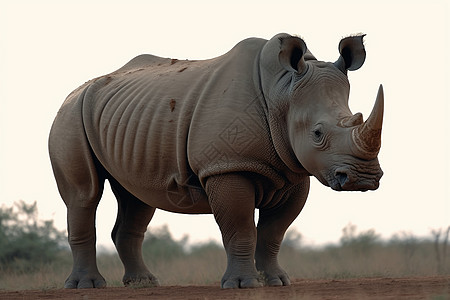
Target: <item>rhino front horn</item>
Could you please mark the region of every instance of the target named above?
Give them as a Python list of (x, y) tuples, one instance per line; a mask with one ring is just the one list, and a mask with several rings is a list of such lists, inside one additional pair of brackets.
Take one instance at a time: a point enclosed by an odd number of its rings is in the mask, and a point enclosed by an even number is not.
[(377, 96), (375, 104), (369, 117), (365, 122), (356, 128), (352, 132), (352, 137), (353, 143), (356, 149), (356, 153), (358, 157), (369, 160), (376, 158), (380, 149), (381, 145), (381, 135), (383, 119), (384, 107), (384, 98), (383, 87), (384, 86), (380, 85)]

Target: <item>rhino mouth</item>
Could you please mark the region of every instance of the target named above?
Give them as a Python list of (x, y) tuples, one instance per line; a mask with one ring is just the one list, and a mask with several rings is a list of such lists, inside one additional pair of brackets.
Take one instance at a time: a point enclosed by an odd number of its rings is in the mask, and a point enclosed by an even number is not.
[(376, 190), (379, 186), (379, 182), (382, 176), (383, 176), (383, 172), (377, 163), (375, 164), (378, 166), (366, 166), (362, 167), (348, 166), (343, 166), (334, 168), (324, 176), (325, 178), (325, 184), (334, 190), (339, 191), (361, 191)]

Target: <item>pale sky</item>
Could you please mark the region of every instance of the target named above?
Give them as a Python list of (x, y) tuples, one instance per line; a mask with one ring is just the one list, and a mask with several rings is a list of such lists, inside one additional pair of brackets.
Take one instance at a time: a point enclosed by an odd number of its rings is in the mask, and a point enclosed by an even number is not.
[[(342, 228), (351, 222), (361, 230), (373, 229), (386, 238), (399, 231), (427, 237), (432, 229), (450, 226), (450, 123), (448, 119), (450, 114), (450, 61), (449, 2), (444, 0), (408, 1), (228, 1), (218, 3), (211, 1), (159, 1), (129, 1), (125, 4), (110, 1), (1, 1), (0, 6), (0, 204), (10, 205), (20, 199), (29, 202), (37, 201), (41, 218), (54, 220), (57, 228), (66, 229), (66, 208), (58, 193), (48, 157), (47, 140), (52, 121), (66, 96), (85, 81), (115, 70), (137, 55), (145, 53), (180, 59), (205, 59), (223, 54), (245, 37), (259, 37), (269, 39), (277, 33), (284, 32), (302, 36), (311, 51), (319, 60), (334, 62), (338, 57), (338, 44), (341, 38), (354, 33), (367, 33), (365, 40), (367, 58), (362, 68), (349, 74), (351, 86), (350, 107), (354, 113), (361, 112), (368, 118), (380, 82), (385, 86), (385, 116), (381, 150), (379, 158), (384, 174), (378, 190), (366, 193), (333, 191), (312, 178), (311, 190), (305, 208), (291, 227), (301, 232), (306, 243), (317, 245), (340, 240)], [(222, 239), (212, 215), (197, 216), (168, 213), (158, 210), (149, 228), (167, 224), (176, 239), (188, 234), (192, 242)], [(107, 185), (97, 215), (98, 243), (111, 248), (110, 235), (117, 211), (115, 200)]]

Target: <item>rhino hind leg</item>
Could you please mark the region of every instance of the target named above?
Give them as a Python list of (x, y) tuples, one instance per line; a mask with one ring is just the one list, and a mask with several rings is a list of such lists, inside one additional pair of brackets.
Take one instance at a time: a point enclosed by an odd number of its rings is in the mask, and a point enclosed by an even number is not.
[(98, 270), (96, 260), (96, 237), (95, 218), (97, 206), (103, 191), (104, 179), (98, 171), (96, 161), (91, 152), (81, 126), (72, 126), (77, 122), (71, 122), (73, 116), (68, 116), (57, 118), (50, 134), (49, 143), (50, 157), (54, 173), (60, 194), (66, 205), (67, 211), (68, 240), (72, 251), (73, 261), (73, 269), (65, 283), (65, 288), (101, 288), (106, 286), (106, 282)]
[(72, 272), (66, 280), (64, 287), (67, 288), (77, 289), (90, 288), (101, 288), (106, 287), (106, 282), (103, 276), (99, 273), (96, 261), (95, 236), (95, 217), (96, 207), (73, 207), (68, 209), (68, 221), (69, 243), (72, 251), (73, 261), (73, 268)]
[(125, 286), (133, 285), (154, 286), (159, 286), (158, 280), (148, 269), (143, 260), (142, 251), (142, 244), (147, 227), (155, 212), (155, 208), (149, 206), (130, 193), (117, 182), (113, 179), (110, 179), (111, 188), (118, 201), (118, 212), (116, 222), (112, 234), (112, 238), (125, 269), (125, 273), (123, 277), (123, 282)]

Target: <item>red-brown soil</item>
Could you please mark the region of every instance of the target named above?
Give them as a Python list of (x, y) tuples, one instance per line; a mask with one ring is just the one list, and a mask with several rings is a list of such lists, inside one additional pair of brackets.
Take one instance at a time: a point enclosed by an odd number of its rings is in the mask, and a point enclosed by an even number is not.
[(100, 289), (68, 290), (64, 289), (46, 290), (0, 291), (0, 299), (131, 299), (450, 299), (450, 276), (440, 276), (438, 277), (398, 278), (367, 278), (335, 280), (306, 280), (298, 279), (293, 281), (292, 285), (287, 287), (268, 287), (252, 289), (221, 290), (218, 285), (204, 286), (167, 286), (152, 288), (121, 288), (115, 287)]

